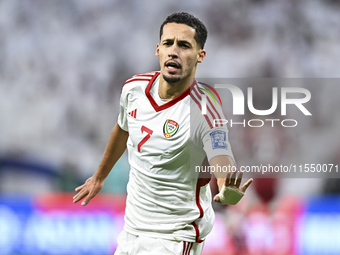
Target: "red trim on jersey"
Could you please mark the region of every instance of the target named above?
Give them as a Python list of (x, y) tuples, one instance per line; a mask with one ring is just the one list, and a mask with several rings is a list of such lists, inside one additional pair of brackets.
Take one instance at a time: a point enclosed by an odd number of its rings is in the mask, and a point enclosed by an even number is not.
[(157, 72), (147, 72), (145, 73), (141, 73), (133, 75), (131, 78), (136, 77), (138, 77), (143, 76), (152, 78), (156, 73)]
[(125, 82), (122, 87), (123, 90), (124, 85), (125, 85), (131, 82), (136, 81), (148, 81), (154, 76), (156, 72), (147, 72), (149, 73), (145, 73), (137, 74), (133, 76), (127, 80)]
[(193, 242), (189, 242), (189, 243), (185, 241), (183, 241), (183, 251), (182, 255), (190, 255), (190, 252), (193, 246)]
[(151, 79), (145, 78), (146, 79), (140, 78), (132, 78), (128, 80), (123, 84), (123, 86), (131, 82), (136, 81), (148, 81)]
[(154, 74), (150, 74), (144, 73), (146, 74), (137, 74), (132, 77), (149, 77), (151, 78), (156, 74), (152, 73)]
[[(199, 102), (197, 100), (193, 95), (190, 95), (191, 97), (198, 106), (201, 111), (201, 106)], [(211, 129), (212, 127), (213, 129), (213, 126), (210, 121), (207, 115), (203, 115), (205, 118)]]
[(187, 245), (186, 249), (184, 253), (186, 255), (188, 254), (188, 249), (190, 245), (190, 243), (187, 243)]
[(196, 189), (196, 204), (200, 212), (200, 214), (199, 218), (202, 218), (204, 214), (202, 207), (200, 203), (200, 188), (208, 184), (209, 183), (211, 178), (203, 178), (203, 176), (201, 175), (199, 175), (197, 180)]
[[(207, 99), (210, 104), (215, 111), (215, 113), (217, 114), (219, 121), (221, 118), (217, 110), (213, 105), (209, 97), (207, 97)], [(220, 125), (223, 126), (223, 124)]]
[(190, 252), (193, 246), (193, 242), (190, 243), (190, 248), (188, 250), (187, 255), (190, 255)]
[[(211, 107), (213, 111), (217, 114), (219, 120), (220, 118), (221, 120), (221, 118), (216, 108), (213, 104), (211, 100), (210, 101), (210, 97), (207, 97), (207, 100)], [(204, 92), (199, 89), (198, 88), (198, 92), (202, 94), (204, 94)], [(212, 114), (212, 112), (211, 113), (213, 117), (214, 120), (215, 118), (214, 114)], [(220, 124), (223, 128), (223, 124), (220, 123)], [(208, 112), (210, 108), (206, 107), (208, 108)], [(219, 126), (219, 124), (216, 125)]]
[[(199, 218), (201, 218), (204, 216), (204, 212), (202, 207), (200, 203), (200, 191), (201, 187), (205, 186), (206, 185), (210, 182), (210, 178), (200, 178), (200, 176), (198, 176), (196, 187), (196, 204), (199, 210), (200, 214)], [(192, 223), (193, 227), (194, 226), (196, 234), (196, 242), (201, 242), (204, 240), (199, 239), (199, 230), (194, 220)]]
[(217, 96), (222, 106), (222, 102), (220, 97), (216, 90), (211, 86), (207, 84), (200, 82), (200, 84), (202, 84), (206, 86), (212, 90)]
[(178, 102), (180, 101), (190, 94), (190, 88), (189, 88), (184, 92), (175, 98), (164, 104), (160, 106), (157, 104), (153, 98), (150, 93), (150, 89), (154, 81), (160, 74), (158, 71), (150, 81), (148, 85), (145, 90), (145, 93), (151, 104), (155, 110), (157, 112), (161, 111), (170, 107), (174, 105)]
[[(214, 105), (213, 104), (211, 100), (210, 101), (210, 97), (207, 97), (207, 101), (208, 101), (212, 108), (215, 112), (217, 115), (220, 120), (221, 118), (218, 111)], [(201, 92), (203, 95), (204, 92), (200, 90), (198, 91)], [(223, 126), (223, 124), (220, 125)]]
[(200, 214), (199, 218), (202, 218), (204, 214), (204, 212), (200, 203), (200, 189), (202, 186), (200, 182), (200, 179), (198, 179), (196, 187), (196, 204), (199, 210)]
[(153, 76), (154, 75), (158, 72), (160, 71), (153, 71), (151, 72), (147, 72), (143, 73), (135, 74), (135, 76), (142, 75), (149, 75)]
[(190, 242), (188, 243), (184, 241), (183, 244), (183, 251), (182, 255), (190, 255), (190, 252), (192, 248), (193, 244), (193, 242)]
[(198, 227), (195, 222), (190, 223), (193, 225), (196, 233), (196, 242), (200, 243), (204, 241), (205, 240), (201, 240), (199, 237), (200, 234), (199, 231)]
[[(192, 90), (191, 97), (195, 102), (198, 106), (200, 110), (202, 110), (201, 105), (201, 103), (195, 98), (194, 94), (196, 94), (196, 95), (199, 100), (201, 100), (201, 96), (198, 94), (197, 89), (196, 87), (192, 87)], [(210, 109), (208, 104), (207, 103), (207, 108), (209, 113), (211, 114), (208, 117), (207, 113), (206, 115), (203, 115), (205, 118), (211, 129), (212, 127), (213, 129), (213, 125), (212, 125), (210, 120), (209, 117), (210, 116), (211, 118), (212, 113)]]
[[(204, 115), (211, 129), (212, 128), (215, 127), (210, 123), (215, 119), (215, 115), (217, 115), (218, 119), (221, 119), (219, 112), (213, 104), (209, 97), (205, 97), (207, 98), (207, 102), (206, 106), (208, 114)], [(202, 110), (201, 106), (201, 102), (202, 98), (201, 95), (205, 94), (204, 92), (200, 90), (197, 84), (194, 84), (196, 85), (191, 87), (192, 93), (191, 97), (192, 97), (198, 106), (200, 110)], [(217, 122), (219, 123), (215, 123), (215, 125), (216, 127), (221, 126), (223, 126), (223, 123)], [(195, 94), (198, 99), (198, 101), (194, 96)]]
[[(208, 104), (205, 106), (207, 106), (207, 110), (210, 114), (213, 120), (216, 119), (214, 114)], [(203, 93), (205, 92), (201, 92), (200, 89), (196, 88), (195, 87), (194, 91), (199, 99), (200, 100), (202, 99), (200, 95), (199, 94), (199, 93)], [(207, 98), (207, 102), (209, 102), (209, 97), (205, 97)]]
[(191, 243), (185, 242), (185, 248), (183, 250), (183, 254), (186, 255), (187, 255), (187, 251), (190, 244)]

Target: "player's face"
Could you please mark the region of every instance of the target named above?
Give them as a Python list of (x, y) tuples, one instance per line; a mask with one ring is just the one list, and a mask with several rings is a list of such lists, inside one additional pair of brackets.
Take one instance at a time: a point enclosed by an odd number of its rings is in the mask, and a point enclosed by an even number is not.
[(195, 34), (195, 29), (183, 24), (169, 23), (163, 26), (163, 33), (161, 38), (161, 42), (157, 45), (156, 55), (159, 57), (162, 76), (167, 83), (175, 83), (187, 78), (193, 78), (195, 74), (197, 63), (202, 62), (205, 56), (205, 50), (201, 49), (194, 38)]

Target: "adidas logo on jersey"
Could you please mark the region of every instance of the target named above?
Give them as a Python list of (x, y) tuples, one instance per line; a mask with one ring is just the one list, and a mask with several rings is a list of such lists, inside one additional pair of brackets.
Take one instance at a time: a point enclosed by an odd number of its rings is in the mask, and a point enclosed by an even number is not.
[(128, 113), (129, 115), (135, 118), (136, 118), (137, 109), (134, 110)]

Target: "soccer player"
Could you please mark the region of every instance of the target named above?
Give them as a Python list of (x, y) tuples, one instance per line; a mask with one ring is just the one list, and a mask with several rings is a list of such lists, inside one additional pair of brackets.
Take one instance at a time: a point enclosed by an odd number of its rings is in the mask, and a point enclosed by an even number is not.
[[(200, 179), (197, 172), (190, 170), (193, 166), (201, 166), (203, 160), (206, 155), (209, 163), (217, 169), (222, 166), (234, 166), (234, 161), (228, 138), (227, 126), (214, 125), (214, 118), (225, 119), (220, 105), (212, 103), (212, 99), (204, 92), (204, 86), (194, 80), (197, 66), (207, 56), (204, 47), (207, 36), (207, 30), (202, 22), (188, 13), (174, 13), (166, 18), (160, 29), (160, 41), (157, 45), (156, 53), (160, 62), (160, 71), (138, 74), (127, 80), (122, 89), (118, 121), (113, 129), (100, 164), (94, 175), (81, 186), (76, 188), (77, 193), (74, 197), (74, 204), (82, 199), (82, 205), (87, 205), (99, 192), (103, 186), (104, 180), (127, 147), (131, 167), (127, 189), (127, 196), (124, 229), (118, 238), (118, 246), (115, 255), (134, 255), (201, 254), (205, 238), (212, 228), (214, 220), (214, 214), (211, 203), (212, 197), (208, 182), (204, 179)], [(223, 204), (235, 204), (241, 199), (253, 179), (249, 179), (241, 188), (242, 172), (237, 178), (235, 173), (228, 172), (218, 178), (219, 193), (214, 197), (214, 201)], [(207, 114), (200, 113), (204, 104), (207, 108)], [(203, 104), (203, 95), (208, 100)]]

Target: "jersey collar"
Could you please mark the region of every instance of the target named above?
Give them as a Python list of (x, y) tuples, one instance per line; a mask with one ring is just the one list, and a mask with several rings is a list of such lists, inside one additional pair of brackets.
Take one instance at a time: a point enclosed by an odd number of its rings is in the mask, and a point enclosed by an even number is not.
[[(155, 110), (157, 112), (161, 111), (170, 107), (176, 104), (176, 103), (180, 101), (190, 94), (190, 87), (184, 92), (175, 98), (166, 103), (159, 106), (155, 101), (151, 95), (150, 92), (151, 87), (155, 80), (160, 74), (160, 72), (157, 72), (152, 78), (149, 83), (145, 90), (145, 93), (151, 104)], [(196, 83), (195, 79), (194, 82), (195, 83)]]

